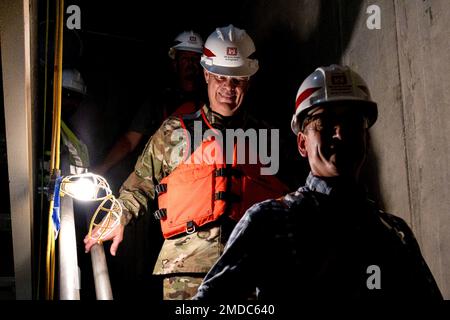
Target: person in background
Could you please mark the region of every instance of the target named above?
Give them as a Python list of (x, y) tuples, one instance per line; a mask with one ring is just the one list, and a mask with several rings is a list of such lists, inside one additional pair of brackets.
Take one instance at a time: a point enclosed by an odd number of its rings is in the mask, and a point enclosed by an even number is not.
[(200, 57), (203, 50), (203, 40), (199, 34), (191, 30), (192, 31), (185, 31), (176, 36), (173, 44), (170, 48), (168, 54), (172, 62), (171, 66), (174, 78), (174, 85), (165, 89), (161, 94), (157, 94), (151, 97), (144, 102), (135, 115), (127, 131), (120, 137), (107, 154), (105, 158), (100, 164), (93, 168), (93, 172), (103, 175), (122, 160), (128, 155), (138, 149), (142, 142), (147, 140), (157, 129), (168, 116), (190, 113), (199, 109), (205, 101), (205, 96), (200, 63)]
[[(60, 167), (62, 176), (81, 174), (89, 172), (92, 156), (95, 156), (95, 136), (94, 132), (96, 111), (97, 107), (93, 100), (89, 97), (87, 87), (81, 74), (76, 68), (65, 68), (62, 72), (61, 118), (61, 138)], [(80, 296), (83, 299), (95, 299), (95, 293), (93, 283), (92, 267), (90, 256), (83, 255), (83, 238), (88, 230), (88, 226), (91, 216), (95, 210), (95, 205), (89, 202), (73, 201), (73, 205), (75, 228), (77, 247), (77, 259), (80, 272), (79, 279), (81, 285)]]
[(61, 132), (62, 150), (61, 161), (63, 174), (78, 174), (87, 172), (89, 167), (89, 151), (87, 145), (79, 138), (80, 132), (74, 133), (76, 125), (73, 122), (74, 116), (79, 110), (86, 96), (87, 90), (82, 77), (79, 71), (75, 69), (64, 69), (62, 75), (62, 90), (61, 111), (62, 115), (61, 124)]

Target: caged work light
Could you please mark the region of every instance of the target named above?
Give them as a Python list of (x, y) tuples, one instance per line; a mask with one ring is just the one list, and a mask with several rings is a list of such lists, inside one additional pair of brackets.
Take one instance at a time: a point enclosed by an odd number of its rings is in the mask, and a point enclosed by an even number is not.
[(122, 214), (122, 208), (117, 200), (114, 196), (106, 179), (99, 175), (91, 173), (80, 174), (67, 176), (61, 180), (60, 191), (61, 196), (67, 195), (75, 199), (83, 201), (102, 201), (96, 210), (91, 219), (88, 236), (99, 243), (116, 228), (120, 221)]

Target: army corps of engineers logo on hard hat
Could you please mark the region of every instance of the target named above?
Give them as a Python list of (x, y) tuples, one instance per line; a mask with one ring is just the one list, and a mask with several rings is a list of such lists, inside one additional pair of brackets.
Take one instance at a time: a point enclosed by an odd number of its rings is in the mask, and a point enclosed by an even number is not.
[(229, 61), (237, 61), (239, 59), (238, 54), (238, 48), (236, 47), (227, 47), (226, 50), (226, 54), (225, 59)]
[(342, 85), (347, 83), (347, 80), (345, 74), (332, 74), (331, 81), (333, 85)]
[(326, 77), (329, 82), (326, 87), (327, 93), (328, 96), (353, 95), (353, 87), (351, 81), (350, 75), (345, 72), (339, 72), (327, 71), (330, 73), (330, 77)]

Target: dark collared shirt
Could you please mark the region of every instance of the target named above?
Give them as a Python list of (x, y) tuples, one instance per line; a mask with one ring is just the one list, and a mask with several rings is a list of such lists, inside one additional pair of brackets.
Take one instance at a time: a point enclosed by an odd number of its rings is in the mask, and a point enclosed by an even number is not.
[(304, 186), (285, 196), (283, 200), (268, 200), (252, 206), (236, 226), (229, 238), (224, 253), (206, 276), (194, 299), (205, 300), (227, 300), (244, 299), (256, 289), (259, 299), (276, 300), (307, 298), (442, 298), (434, 279), (422, 256), (418, 245), (411, 230), (401, 218), (380, 211), (367, 198), (361, 187), (334, 179), (325, 180), (310, 174)]

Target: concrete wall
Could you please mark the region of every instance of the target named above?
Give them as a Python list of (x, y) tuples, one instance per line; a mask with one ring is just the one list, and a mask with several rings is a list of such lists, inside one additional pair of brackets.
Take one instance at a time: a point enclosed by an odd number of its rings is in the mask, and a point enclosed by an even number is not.
[(31, 53), (36, 10), (36, 0), (25, 0), (21, 1), (0, 1), (0, 33), (2, 52), (2, 76), (3, 84), (8, 165), (11, 214), (16, 292), (16, 299), (32, 299), (32, 240), (34, 175), (33, 138), (32, 132), (33, 112), (36, 101), (34, 97), (36, 87), (32, 80), (35, 76), (33, 72), (33, 61), (37, 57)]
[[(379, 103), (379, 119), (372, 131), (372, 154), (369, 175), (373, 177), (378, 174), (378, 179), (372, 179), (372, 189), (379, 194), (379, 199), (386, 210), (402, 217), (412, 226), (425, 257), (445, 297), (450, 299), (450, 182), (450, 75), (450, 53), (448, 43), (450, 35), (450, 3), (446, 0), (422, 1), (381, 0), (364, 2), (354, 26), (347, 26), (345, 22), (353, 1), (342, 2), (341, 18), (342, 34), (351, 34), (350, 42), (343, 53), (342, 62), (353, 67), (367, 80), (374, 99)], [(369, 30), (366, 26), (367, 14), (365, 9), (372, 4), (377, 4), (381, 10), (381, 30)]]

